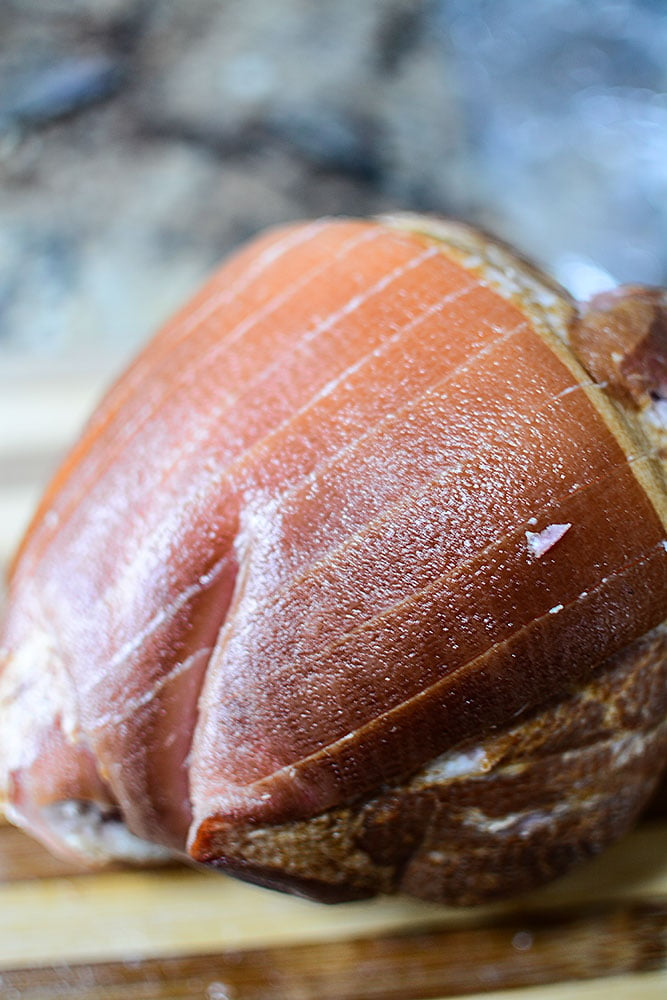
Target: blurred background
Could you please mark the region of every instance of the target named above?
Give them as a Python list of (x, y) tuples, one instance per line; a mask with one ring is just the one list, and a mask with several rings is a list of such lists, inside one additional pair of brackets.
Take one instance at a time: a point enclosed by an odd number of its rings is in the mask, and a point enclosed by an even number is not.
[(116, 369), (231, 248), (268, 224), (325, 213), (366, 214), (400, 207), (461, 216), (493, 230), (541, 262), (579, 297), (618, 281), (667, 281), (667, 5), (661, 0), (85, 0), (0, 0), (0, 375), (36, 362), (60, 369)]

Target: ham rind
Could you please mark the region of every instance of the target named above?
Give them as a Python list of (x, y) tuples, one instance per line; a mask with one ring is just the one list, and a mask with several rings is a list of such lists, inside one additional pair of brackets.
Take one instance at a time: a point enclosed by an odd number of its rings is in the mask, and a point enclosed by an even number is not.
[[(486, 341), (425, 393), (398, 394), (394, 411), (274, 504), (261, 532), (247, 535), (248, 574), (237, 607), (209, 664), (195, 740), (191, 779), (196, 816), (201, 820), (282, 822), (324, 810), (405, 775), (481, 725), (492, 725), (559, 689), (633, 638), (634, 615), (640, 615), (646, 630), (664, 617), (667, 583), (664, 527), (628, 465), (627, 455), (569, 369), (520, 312), (497, 295), (498, 314), (485, 296)], [(536, 566), (525, 534), (532, 523), (545, 527), (554, 522), (569, 522), (571, 529)]]
[[(405, 778), (461, 740), (488, 732), (556, 694), (667, 617), (667, 552), (655, 457), (638, 428), (607, 400), (563, 342), (576, 314), (566, 296), (532, 276), (523, 292), (497, 281), (497, 267), (462, 251), (455, 238), (402, 223), (339, 220), (288, 227), (265, 236), (228, 262), (198, 297), (163, 330), (110, 392), (48, 492), (13, 568), (0, 664), (0, 698), (7, 723), (0, 739), (0, 787), (13, 817), (56, 846), (71, 850), (72, 834), (60, 832), (51, 806), (80, 801), (125, 824), (132, 835), (208, 862), (220, 831), (238, 824), (301, 821)], [(553, 538), (536, 559), (530, 537)]]

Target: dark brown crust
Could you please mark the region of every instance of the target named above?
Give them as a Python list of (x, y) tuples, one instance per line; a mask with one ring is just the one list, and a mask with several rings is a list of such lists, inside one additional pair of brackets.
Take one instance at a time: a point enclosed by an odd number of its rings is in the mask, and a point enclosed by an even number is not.
[(655, 789), (667, 759), (667, 625), (657, 629), (605, 663), (590, 682), (510, 728), (494, 734), (481, 743), (467, 742), (446, 756), (451, 763), (458, 753), (462, 762), (468, 754), (473, 772), (440, 780), (432, 764), (406, 783), (386, 790), (350, 807), (335, 809), (305, 822), (262, 827), (250, 824), (235, 830), (219, 829), (209, 840), (211, 864), (244, 879), (328, 902), (364, 897), (379, 892), (400, 892), (453, 904), (469, 905), (531, 888), (566, 871), (574, 864), (596, 854), (630, 828)]

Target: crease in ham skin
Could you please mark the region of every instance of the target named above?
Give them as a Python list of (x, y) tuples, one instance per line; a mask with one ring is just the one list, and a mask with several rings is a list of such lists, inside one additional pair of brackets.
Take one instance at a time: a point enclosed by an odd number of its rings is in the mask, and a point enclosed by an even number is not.
[(200, 648), (184, 660), (178, 662), (166, 673), (161, 676), (143, 693), (125, 701), (121, 707), (111, 710), (105, 715), (101, 715), (96, 719), (95, 728), (116, 727), (120, 726), (137, 711), (150, 705), (164, 689), (177, 681), (190, 671), (201, 670), (202, 676), (205, 668), (199, 668), (198, 659), (208, 659), (213, 651), (213, 646)]
[[(221, 561), (222, 574), (196, 583), (188, 596), (196, 602), (215, 600), (212, 612), (206, 611), (196, 631), (196, 605), (186, 608), (187, 618), (179, 626), (191, 643), (190, 650), (183, 645), (182, 659), (190, 659), (190, 671), (174, 670), (170, 656), (178, 646), (158, 635), (155, 649), (136, 648), (133, 658), (129, 649), (125, 649), (126, 661), (117, 660), (113, 674), (88, 673), (87, 667), (105, 646), (94, 627), (86, 645), (80, 630), (77, 640), (81, 657), (69, 681), (72, 692), (76, 691), (78, 704), (71, 697), (65, 700), (73, 717), (68, 726), (76, 742), (71, 752), (83, 753), (85, 747), (93, 753), (116, 813), (120, 807), (125, 822), (135, 835), (169, 848), (182, 849), (190, 819), (189, 783), (186, 762), (196, 715), (196, 706), (210, 648), (218, 634), (234, 584), (235, 562), (229, 556)], [(134, 696), (138, 701), (140, 710), (123, 718), (123, 708)], [(28, 761), (16, 769), (29, 775), (34, 766)], [(152, 700), (144, 697), (151, 682), (156, 695)], [(83, 783), (80, 798), (89, 800)], [(117, 715), (109, 725), (108, 714)]]
[[(177, 848), (184, 843), (191, 816), (188, 761), (200, 694), (211, 654), (234, 599), (238, 571), (235, 553), (229, 553), (221, 563), (225, 573), (209, 578), (199, 591), (201, 626), (195, 631), (190, 621), (187, 631), (188, 641), (180, 655), (181, 663), (174, 670), (167, 657), (162, 671), (155, 671), (161, 657), (151, 657), (151, 649), (139, 648), (139, 669), (133, 670), (131, 659), (116, 664), (113, 687), (106, 681), (93, 683), (86, 692), (86, 709), (82, 714), (81, 724), (95, 752), (130, 829), (146, 839)], [(125, 709), (134, 687), (132, 677), (143, 677), (143, 684), (134, 696), (139, 711), (125, 715)], [(122, 725), (107, 724), (105, 717), (111, 705)], [(145, 698), (147, 677), (152, 676), (153, 698)]]
[[(123, 646), (117, 649), (109, 664), (111, 670), (115, 669), (133, 653), (139, 650), (143, 644), (155, 631), (161, 624), (170, 622), (177, 612), (194, 596), (201, 592), (203, 588), (214, 582), (227, 567), (229, 562), (229, 555), (225, 555), (210, 571), (185, 590), (180, 592), (177, 597), (168, 607), (159, 609), (147, 625)], [(182, 668), (182, 664), (177, 664), (174, 669)], [(162, 683), (163, 678), (156, 683)]]

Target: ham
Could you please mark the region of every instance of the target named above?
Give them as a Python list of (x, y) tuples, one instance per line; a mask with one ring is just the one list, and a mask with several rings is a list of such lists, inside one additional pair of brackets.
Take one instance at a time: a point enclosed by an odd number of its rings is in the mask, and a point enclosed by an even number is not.
[[(94, 862), (159, 854), (189, 857), (270, 884), (327, 896), (320, 864), (288, 876), (275, 848), (255, 861), (239, 831), (313, 830), (338, 811), (369, 802), (384, 788), (403, 788), (442, 754), (477, 754), (493, 734), (586, 686), (609, 661), (667, 619), (667, 494), (655, 415), (660, 400), (650, 373), (664, 371), (664, 330), (655, 334), (662, 293), (634, 289), (584, 309), (505, 247), (459, 224), (399, 216), (381, 220), (326, 220), (273, 230), (239, 251), (155, 338), (109, 392), (48, 490), (12, 567), (0, 649), (0, 793), (8, 816), (60, 851)], [(617, 392), (604, 379), (599, 329), (611, 315), (617, 353), (632, 308), (649, 317), (651, 361), (640, 391), (625, 392), (629, 371), (635, 388), (643, 335), (632, 325), (632, 364), (615, 366)]]

